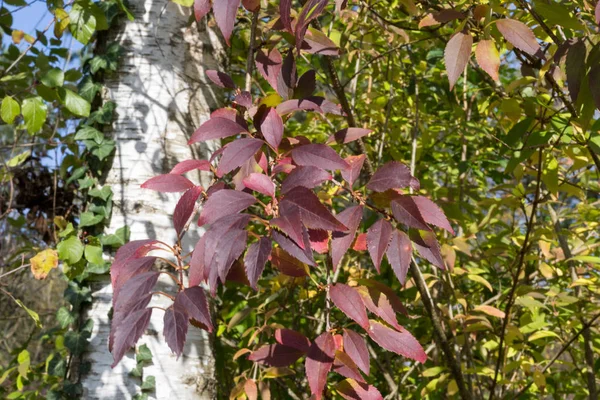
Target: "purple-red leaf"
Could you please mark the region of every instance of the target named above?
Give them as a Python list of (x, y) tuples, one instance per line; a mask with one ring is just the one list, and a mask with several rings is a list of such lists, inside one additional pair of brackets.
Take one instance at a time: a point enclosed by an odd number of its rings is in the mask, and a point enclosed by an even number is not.
[(456, 19), (464, 19), (465, 15), (457, 10), (451, 9), (445, 9), (435, 13), (431, 13), (426, 15), (419, 23), (418, 27), (420, 29), (425, 27), (437, 25), (442, 23), (446, 23), (452, 21)]
[(576, 104), (582, 81), (585, 79), (586, 67), (585, 62), (587, 53), (585, 44), (583, 40), (576, 40), (568, 49), (566, 60), (566, 74), (569, 92), (572, 102)]
[(176, 206), (173, 215), (174, 227), (178, 235), (180, 235), (191, 216), (194, 210), (196, 202), (198, 198), (201, 194), (203, 189), (201, 186), (194, 186), (183, 194)]
[(203, 123), (193, 134), (188, 142), (188, 144), (210, 140), (223, 138), (236, 135), (242, 133), (246, 133), (247, 129), (231, 119), (220, 117), (214, 117)]
[(505, 39), (515, 47), (527, 53), (532, 56), (538, 56), (540, 51), (540, 47), (532, 30), (525, 24), (519, 21), (511, 19), (501, 19), (496, 21), (496, 26)]
[(382, 400), (384, 399), (378, 389), (373, 386), (369, 385), (365, 383), (358, 382), (352, 379), (347, 379), (337, 384), (335, 389), (342, 398), (346, 400)]
[(367, 248), (374, 264), (379, 273), (381, 262), (386, 251), (392, 236), (393, 228), (390, 222), (384, 219), (380, 219), (370, 227), (367, 233)]
[(299, 50), (301, 43), (302, 43), (307, 29), (310, 22), (319, 16), (323, 11), (329, 0), (309, 0), (304, 4), (303, 8), (298, 17), (295, 29), (296, 46)]
[(173, 168), (169, 173), (172, 174), (180, 175), (193, 170), (210, 171), (210, 163), (206, 160), (186, 160), (176, 164)]
[(444, 229), (450, 233), (454, 235), (454, 232), (449, 222), (444, 213), (434, 202), (427, 198), (422, 196), (412, 196), (412, 199), (418, 208), (423, 219), (427, 223)]
[(450, 90), (452, 90), (456, 82), (465, 69), (466, 66), (470, 58), (473, 41), (473, 37), (469, 33), (457, 32), (448, 42), (445, 49), (444, 56), (448, 77), (450, 84)]
[(212, 194), (204, 204), (198, 223), (199, 226), (213, 223), (219, 219), (226, 216), (237, 213), (247, 208), (256, 202), (256, 198), (250, 194), (230, 189), (222, 189)]
[(349, 164), (349, 168), (341, 170), (341, 174), (344, 180), (352, 187), (360, 175), (366, 156), (363, 154), (356, 156), (349, 156), (344, 159)]
[(339, 350), (335, 352), (335, 357), (333, 367), (333, 371), (345, 377), (353, 379), (360, 382), (365, 382), (356, 365), (350, 356), (344, 352)]
[(345, 144), (353, 141), (368, 135), (373, 130), (361, 128), (354, 128), (346, 128), (341, 130), (337, 132), (333, 135), (328, 138), (327, 142), (328, 144), (334, 142), (334, 141), (340, 144)]
[(306, 250), (307, 246), (304, 241), (304, 230), (299, 211), (295, 206), (286, 212), (282, 212), (280, 217), (274, 218), (270, 221), (270, 224), (278, 228), (293, 240), (301, 249)]
[(168, 345), (172, 352), (176, 354), (177, 358), (181, 355), (184, 345), (188, 329), (188, 316), (184, 310), (176, 306), (172, 306), (165, 311), (164, 320), (164, 327), (163, 334)]
[(210, 0), (194, 0), (194, 13), (196, 21), (200, 21), (210, 10), (212, 7)]
[(283, 61), (282, 67), (279, 74), (277, 78), (277, 91), (283, 99), (287, 99), (293, 97), (293, 89), (295, 88), (297, 80), (297, 74), (296, 65), (294, 57), (293, 52), (290, 50)]
[(345, 225), (339, 222), (319, 200), (317, 196), (310, 190), (304, 187), (298, 186), (286, 194), (280, 204), (281, 208), (297, 207), (299, 209), (302, 221), (307, 228), (314, 229), (319, 229), (331, 231), (347, 231), (348, 229)]
[(362, 206), (354, 206), (346, 209), (336, 216), (339, 221), (349, 228), (348, 232), (340, 232), (336, 231), (332, 233), (332, 242), (331, 246), (332, 252), (332, 265), (335, 272), (340, 262), (352, 244), (358, 227), (362, 218), (362, 213), (363, 211)]
[(368, 330), (369, 322), (365, 307), (360, 296), (354, 288), (340, 283), (334, 285), (330, 285), (329, 292), (330, 297), (334, 304), (347, 316), (359, 324), (363, 329)]
[(401, 284), (404, 285), (406, 281), (406, 277), (411, 260), (412, 252), (412, 246), (409, 237), (404, 232), (396, 230), (393, 235), (387, 250), (387, 257), (393, 269), (393, 270)]
[(292, 33), (291, 8), (292, 0), (281, 0), (279, 5), (280, 21), (287, 32)]
[(271, 262), (284, 274), (292, 276), (307, 276), (308, 274), (305, 267), (294, 261), (294, 259), (311, 266), (316, 266), (308, 240), (305, 250), (301, 249), (299, 246), (286, 236), (276, 231), (272, 231), (272, 237), (281, 247), (283, 251), (279, 252), (278, 249), (273, 249), (272, 259)]
[(143, 334), (147, 327), (151, 317), (152, 309), (147, 307), (146, 309), (138, 310), (131, 313), (124, 319), (117, 329), (114, 336), (114, 344), (112, 351), (114, 361), (111, 367), (114, 368), (122, 358), (127, 350), (135, 344)]
[(397, 313), (400, 313), (408, 317), (408, 312), (400, 299), (396, 294), (394, 290), (380, 282), (374, 280), (368, 279), (362, 279), (358, 281), (360, 283), (368, 288), (368, 292), (371, 298), (375, 298), (379, 296), (379, 292), (385, 295), (392, 306), (393, 310)]
[(305, 33), (304, 40), (301, 46), (301, 50), (305, 51), (311, 54), (318, 54), (332, 56), (337, 56), (339, 53), (339, 49), (335, 43), (324, 33), (310, 26)]
[[(281, 55), (277, 49), (274, 48), (267, 54), (261, 50), (258, 51), (256, 55), (255, 62), (257, 69), (263, 77), (271, 86), (275, 90), (277, 90), (277, 78), (281, 70), (282, 64), (282, 59)], [(283, 4), (284, 0), (281, 4)]]
[(230, 44), (230, 39), (235, 23), (237, 11), (240, 5), (240, 0), (218, 0), (213, 2), (213, 12), (217, 23), (228, 45)]
[(371, 320), (370, 328), (368, 332), (370, 337), (384, 349), (417, 361), (423, 363), (427, 360), (427, 355), (420, 344), (407, 330), (403, 329), (399, 332), (388, 327), (376, 321)]
[(283, 137), (284, 128), (282, 119), (278, 113), (275, 108), (271, 108), (266, 115), (260, 125), (260, 130), (268, 144), (277, 149), (280, 144)]
[(207, 70), (206, 73), (207, 77), (214, 83), (219, 86), (223, 88), (235, 89), (236, 86), (231, 77), (227, 74), (214, 70)]
[(375, 173), (367, 185), (367, 189), (378, 192), (383, 192), (389, 189), (405, 188), (410, 186), (415, 190), (419, 190), (420, 187), (417, 179), (411, 176), (409, 168), (405, 165), (399, 162), (391, 161), (379, 168)]
[(321, 144), (309, 144), (294, 148), (292, 151), (292, 158), (297, 165), (304, 166), (315, 166), (323, 169), (332, 170), (345, 169), (350, 166), (339, 156), (337, 152), (327, 145)]
[(250, 92), (244, 91), (242, 91), (236, 95), (234, 101), (237, 104), (249, 110), (252, 106), (252, 96)]
[(296, 87), (294, 91), (294, 97), (300, 99), (311, 96), (316, 89), (316, 74), (315, 70), (309, 70), (302, 75), (299, 79)]
[(257, 291), (257, 282), (263, 271), (266, 263), (271, 252), (272, 247), (270, 238), (262, 237), (258, 241), (252, 244), (248, 249), (244, 261), (246, 272), (250, 286)]
[(330, 332), (324, 332), (314, 340), (309, 349), (305, 363), (305, 370), (306, 374), (312, 394), (316, 396), (316, 400), (320, 400), (327, 381), (327, 375), (332, 367), (336, 349), (335, 342)]
[(421, 231), (415, 232), (410, 231), (410, 238), (419, 255), (439, 268), (443, 270), (446, 269), (444, 261), (440, 251), (439, 244), (433, 232), (425, 232)]
[(364, 338), (354, 331), (348, 329), (344, 329), (343, 340), (344, 351), (348, 354), (357, 366), (368, 376), (370, 372), (370, 362), (369, 353)]
[(311, 344), (310, 340), (300, 333), (296, 331), (289, 329), (277, 329), (275, 332), (275, 338), (278, 343), (282, 345), (296, 349), (304, 353), (308, 352)]
[(300, 186), (311, 189), (332, 178), (331, 174), (324, 170), (315, 166), (300, 166), (295, 168), (282, 183), (281, 189), (281, 193), (285, 194), (296, 187)]
[(329, 234), (327, 231), (315, 229), (309, 229), (308, 231), (310, 243), (310, 246), (312, 249), (320, 254), (327, 254), (329, 250)]
[(598, 2), (595, 9), (595, 20), (598, 25), (600, 25), (600, 2)]
[(400, 195), (395, 197), (391, 204), (393, 214), (395, 219), (399, 222), (413, 228), (424, 230), (430, 230), (415, 201), (413, 196), (408, 196)]
[(297, 349), (279, 344), (270, 344), (262, 347), (252, 353), (248, 358), (248, 360), (274, 367), (285, 367), (292, 364), (305, 353)]
[(138, 240), (127, 243), (119, 248), (116, 254), (110, 270), (112, 287), (115, 294), (113, 297), (113, 306), (119, 290), (125, 281), (120, 275), (126, 275), (129, 268), (129, 263), (137, 258), (143, 257), (150, 251), (155, 249), (162, 248), (158, 241), (153, 239), (146, 239), (144, 240)]
[(493, 40), (480, 40), (476, 46), (475, 54), (477, 62), (484, 71), (489, 74), (492, 79), (499, 82), (499, 77), (498, 73), (500, 65), (500, 57)]
[(275, 197), (275, 185), (271, 179), (267, 176), (263, 174), (257, 173), (252, 173), (243, 179), (244, 186), (250, 189), (270, 197)]
[(396, 313), (386, 295), (375, 289), (364, 286), (359, 286), (357, 290), (361, 297), (364, 304), (370, 312), (374, 313), (396, 329), (401, 330), (402, 328), (397, 321)]
[(316, 96), (312, 96), (304, 99), (294, 99), (285, 101), (277, 106), (277, 112), (281, 115), (285, 115), (299, 110), (310, 111), (316, 111), (323, 114), (343, 115), (341, 108), (337, 105), (321, 97)]
[(191, 287), (198, 286), (206, 278), (205, 275), (204, 254), (205, 252), (205, 236), (202, 236), (197, 242), (193, 251), (192, 256), (190, 260), (189, 277), (189, 286)]
[(217, 175), (220, 177), (232, 171), (243, 164), (255, 154), (260, 148), (265, 143), (261, 140), (253, 138), (240, 138), (242, 139), (237, 139), (230, 143), (226, 146), (218, 166)]
[(154, 177), (148, 180), (141, 185), (142, 188), (153, 190), (164, 193), (175, 192), (179, 192), (184, 191), (194, 186), (193, 182), (186, 178), (180, 175), (170, 174), (162, 174)]
[(212, 332), (213, 327), (206, 297), (203, 289), (198, 286), (194, 286), (186, 289), (178, 293), (174, 302), (174, 308), (184, 311), (190, 319), (193, 319), (199, 322), (205, 326), (209, 332)]

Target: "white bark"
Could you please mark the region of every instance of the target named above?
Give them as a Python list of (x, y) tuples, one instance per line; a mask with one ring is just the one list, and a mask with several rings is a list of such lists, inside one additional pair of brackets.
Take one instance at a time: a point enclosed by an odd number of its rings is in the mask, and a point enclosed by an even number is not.
[[(140, 184), (152, 177), (167, 172), (179, 161), (196, 157), (206, 157), (207, 148), (194, 155), (186, 141), (200, 123), (208, 119), (211, 107), (215, 108), (219, 95), (205, 78), (205, 69), (217, 69), (217, 55), (222, 53), (221, 43), (213, 31), (205, 28), (199, 30), (195, 22), (189, 26), (190, 10), (179, 6), (172, 2), (160, 2), (149, 0), (132, 0), (129, 5), (136, 18), (132, 23), (124, 18), (115, 38), (125, 49), (120, 61), (118, 73), (104, 81), (108, 92), (104, 96), (117, 103), (117, 117), (112, 129), (118, 146), (113, 165), (105, 183), (112, 185), (114, 206), (109, 233), (127, 224), (131, 231), (131, 240), (155, 238), (174, 244), (175, 234), (172, 223), (172, 214), (179, 195), (163, 194), (139, 188)], [(144, 368), (144, 376), (154, 375), (157, 389), (150, 397), (160, 399), (213, 399), (213, 358), (206, 333), (190, 326), (183, 356), (178, 361), (171, 353), (162, 336), (163, 311), (154, 310), (149, 328), (138, 344), (146, 343), (153, 353), (153, 364)], [(94, 320), (94, 328), (86, 359), (91, 362), (91, 370), (82, 380), (86, 399), (128, 399), (139, 393), (141, 381), (128, 375), (135, 366), (135, 357), (132, 350), (114, 369), (110, 368), (112, 356), (108, 351), (107, 345), (110, 322), (108, 314), (112, 304), (112, 291), (109, 281), (105, 280), (93, 286), (93, 302), (87, 316)], [(152, 304), (167, 306), (171, 300), (156, 297)], [(187, 248), (199, 237), (198, 232), (190, 232)]]

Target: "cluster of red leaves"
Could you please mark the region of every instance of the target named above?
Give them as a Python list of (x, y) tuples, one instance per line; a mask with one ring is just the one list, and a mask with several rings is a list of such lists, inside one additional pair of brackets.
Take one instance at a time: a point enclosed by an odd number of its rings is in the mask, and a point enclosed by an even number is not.
[[(414, 248), (421, 257), (444, 269), (444, 263), (431, 225), (453, 232), (443, 212), (430, 199), (408, 193), (407, 188), (419, 191), (419, 183), (406, 166), (398, 162), (390, 162), (380, 167), (363, 188), (355, 190), (366, 155), (341, 157), (332, 146), (346, 144), (370, 134), (369, 129), (347, 128), (335, 133), (324, 143), (314, 143), (304, 136), (289, 137), (284, 134), (284, 123), (294, 112), (307, 111), (336, 116), (344, 115), (336, 104), (313, 94), (316, 86), (314, 70), (297, 79), (294, 51), (290, 50), (284, 58), (275, 48), (267, 52), (258, 51), (255, 61), (258, 71), (283, 99), (277, 107), (269, 107), (237, 87), (227, 74), (209, 70), (207, 75), (217, 86), (235, 91), (233, 107), (217, 109), (192, 135), (189, 144), (217, 139), (231, 140), (206, 160), (186, 160), (176, 165), (171, 172), (148, 180), (141, 187), (162, 192), (183, 192), (173, 215), (175, 231), (182, 238), (200, 203), (202, 210), (196, 223), (207, 230), (196, 244), (189, 261), (182, 259), (178, 242), (174, 247), (155, 240), (130, 242), (118, 251), (111, 272), (115, 296), (110, 345), (116, 365), (128, 348), (135, 344), (148, 325), (152, 309), (148, 307), (159, 273), (151, 269), (156, 258), (147, 254), (154, 250), (170, 251), (178, 260), (177, 272), (188, 270), (189, 282), (187, 287), (173, 274), (178, 290), (164, 316), (164, 336), (172, 351), (178, 355), (182, 352), (189, 323), (211, 331), (212, 325), (204, 291), (199, 285), (206, 283), (213, 295), (228, 280), (244, 281), (255, 290), (268, 262), (279, 273), (294, 277), (307, 277), (313, 268), (337, 268), (348, 250), (368, 251), (377, 272), (385, 255), (400, 282), (404, 284)], [(261, 347), (250, 354), (249, 360), (275, 367), (288, 366), (304, 355), (308, 382), (315, 398), (320, 400), (330, 371), (346, 377), (335, 389), (347, 399), (381, 399), (377, 389), (367, 384), (362, 374), (369, 375), (369, 355), (364, 336), (346, 327), (345, 321), (336, 321), (332, 327), (312, 340), (293, 330), (281, 329), (275, 332), (275, 343)], [(406, 314), (406, 310), (392, 289), (375, 280), (362, 280), (354, 287), (340, 283), (321, 286), (334, 305), (365, 331), (367, 336), (384, 349), (421, 362), (428, 358), (419, 342), (397, 322), (396, 313)], [(325, 1), (309, 0), (295, 20), (290, 19), (289, 1), (281, 1), (281, 28), (294, 35), (296, 43), (305, 43), (309, 22), (322, 11)], [(336, 184), (347, 207), (335, 216), (312, 190), (327, 183)], [(206, 189), (193, 183), (183, 175), (196, 169), (214, 174), (214, 183)], [(361, 234), (361, 222), (366, 211), (378, 214), (377, 221)], [(217, 21), (227, 36), (216, 9), (222, 3), (214, 2), (213, 6)], [(367, 311), (379, 318), (369, 320)], [(306, 50), (303, 44), (296, 51)]]

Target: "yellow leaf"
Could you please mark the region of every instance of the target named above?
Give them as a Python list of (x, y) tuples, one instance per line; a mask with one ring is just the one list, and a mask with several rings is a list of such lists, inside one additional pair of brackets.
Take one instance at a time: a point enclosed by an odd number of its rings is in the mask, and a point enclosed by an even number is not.
[(264, 378), (277, 378), (294, 374), (294, 371), (289, 368), (285, 367), (272, 367), (267, 369), (266, 369), (263, 375)]
[(42, 280), (40, 279), (45, 279), (50, 271), (58, 266), (58, 255), (56, 251), (52, 249), (47, 249), (40, 252), (35, 256), (30, 259), (31, 269), (35, 279)]
[(505, 313), (502, 311), (492, 306), (486, 305), (480, 305), (476, 307), (475, 306), (475, 311), (478, 311), (483, 312), (491, 316), (497, 317), (500, 318), (505, 318)]
[(239, 350), (234, 354), (233, 359), (234, 360), (235, 360), (241, 356), (247, 353), (250, 353), (251, 351), (251, 350), (247, 348), (244, 348)]
[(24, 33), (22, 30), (13, 30), (12, 33), (12, 39), (15, 44), (20, 44), (21, 40), (23, 39), (25, 34)]
[(469, 274), (468, 277), (471, 280), (482, 284), (488, 289), (492, 292), (493, 292), (493, 289), (491, 285), (487, 280), (482, 277), (478, 275)]

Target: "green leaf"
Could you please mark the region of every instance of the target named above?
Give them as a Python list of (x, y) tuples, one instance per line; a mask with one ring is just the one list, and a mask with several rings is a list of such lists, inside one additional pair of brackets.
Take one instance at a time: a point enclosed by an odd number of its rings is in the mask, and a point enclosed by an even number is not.
[(9, 160), (7, 164), (8, 167), (15, 167), (23, 163), (30, 156), (31, 152), (30, 151), (26, 151)]
[(64, 73), (61, 69), (57, 68), (52, 68), (41, 78), (41, 82), (45, 85), (50, 88), (61, 87), (64, 82)]
[(104, 261), (102, 255), (102, 248), (98, 246), (86, 245), (85, 248), (85, 252), (84, 250), (85, 258), (90, 262), (99, 265), (103, 265)]
[(100, 189), (95, 188), (90, 190), (88, 193), (90, 196), (100, 198), (104, 201), (107, 201), (113, 193), (111, 187), (109, 186), (105, 186)]
[(82, 227), (93, 226), (101, 222), (104, 218), (103, 216), (99, 215), (95, 215), (94, 213), (90, 212), (84, 212), (80, 214), (80, 221), (79, 225), (80, 229)]
[(69, 27), (70, 31), (74, 38), (83, 44), (87, 45), (95, 31), (97, 22), (96, 23), (96, 18), (89, 9), (88, 5), (79, 3), (75, 3), (69, 13), (70, 22)]
[(190, 7), (194, 4), (194, 0), (172, 0), (174, 3), (179, 4), (185, 7)]
[(94, 128), (90, 126), (84, 126), (78, 130), (74, 138), (76, 140), (93, 140), (96, 144), (100, 144), (105, 140), (103, 133)]
[(89, 102), (91, 103), (94, 99), (99, 90), (100, 90), (101, 86), (100, 84), (94, 82), (90, 76), (85, 76), (78, 86), (79, 91), (79, 95)]
[(66, 307), (62, 307), (57, 311), (57, 315), (56, 318), (62, 330), (66, 328), (70, 325), (75, 322), (75, 318), (71, 313)]
[(152, 354), (150, 350), (147, 346), (146, 344), (142, 344), (142, 345), (138, 347), (138, 350), (136, 356), (136, 360), (138, 363), (143, 362), (147, 362), (152, 361)]
[(576, 257), (572, 257), (571, 260), (584, 262), (585, 263), (600, 264), (600, 257), (590, 256), (574, 256)]
[(82, 354), (86, 347), (88, 343), (88, 339), (89, 335), (85, 332), (80, 332), (68, 331), (65, 335), (65, 345), (73, 355), (77, 356)]
[(106, 246), (119, 247), (125, 244), (129, 239), (129, 227), (125, 226), (116, 230), (115, 234), (110, 234), (103, 237), (101, 239), (102, 244)]
[(561, 339), (559, 335), (554, 332), (550, 331), (539, 331), (527, 337), (529, 342), (533, 341), (538, 340), (543, 338), (552, 337), (558, 338), (559, 340)]
[(156, 386), (155, 377), (153, 376), (148, 376), (144, 381), (142, 385), (141, 386), (141, 390), (144, 391), (150, 391), (154, 390)]
[(111, 154), (115, 148), (115, 141), (111, 140), (106, 140), (106, 141), (99, 145), (94, 148), (91, 152), (94, 156), (95, 156), (101, 161), (103, 160)]
[(62, 101), (66, 108), (72, 113), (78, 116), (86, 117), (90, 115), (90, 109), (91, 107), (89, 102), (77, 94), (67, 89), (61, 88), (59, 93)]
[(58, 243), (57, 248), (58, 253), (61, 260), (65, 261), (70, 264), (74, 264), (78, 262), (82, 257), (84, 252), (84, 247), (83, 245), (77, 236), (71, 236), (65, 240)]
[(29, 316), (33, 319), (35, 323), (38, 328), (42, 328), (42, 326), (38, 313), (32, 310), (25, 306), (25, 305), (22, 301), (18, 299), (14, 299), (15, 302), (28, 313)]
[(29, 352), (26, 350), (24, 350), (19, 353), (17, 360), (19, 365), (18, 368), (19, 375), (23, 377), (26, 377), (28, 372), (29, 372), (30, 362), (31, 364), (30, 356)]
[(29, 134), (33, 135), (39, 131), (43, 126), (47, 116), (47, 108), (43, 101), (41, 97), (32, 97), (24, 100), (22, 106), (22, 112), (25, 123), (26, 128)]
[(13, 124), (14, 120), (21, 112), (20, 108), (19, 103), (10, 96), (5, 96), (2, 101), (0, 113), (2, 120), (8, 124)]
[(116, 0), (117, 3), (119, 7), (125, 13), (127, 17), (130, 21), (134, 21), (134, 17), (132, 13), (127, 9), (123, 2), (123, 0)]

